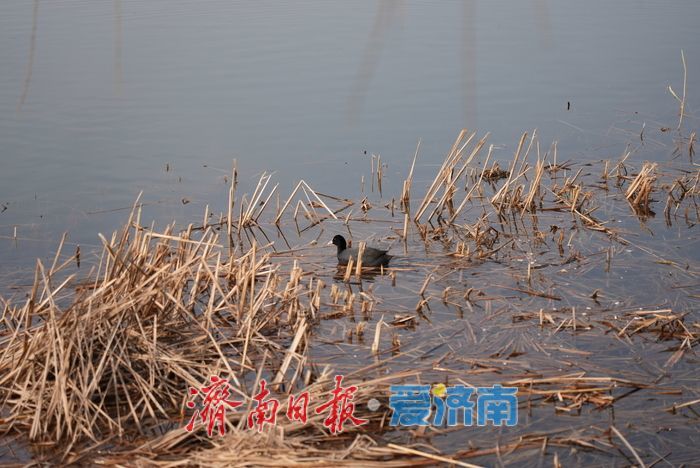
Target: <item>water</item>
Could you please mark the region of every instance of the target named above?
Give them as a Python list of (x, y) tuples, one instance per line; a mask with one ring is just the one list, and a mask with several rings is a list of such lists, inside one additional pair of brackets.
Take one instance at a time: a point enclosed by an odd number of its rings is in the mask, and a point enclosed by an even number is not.
[[(422, 191), (462, 127), (490, 133), (498, 158), (510, 159), (521, 133), (537, 128), (543, 146), (557, 139), (560, 160), (617, 159), (631, 140), (642, 146), (632, 155), (637, 168), (644, 159), (666, 162), (673, 158), (671, 146), (659, 143), (661, 127), (676, 128), (679, 106), (666, 87), (682, 92), (681, 49), (687, 59), (687, 129), (698, 129), (696, 107), (700, 90), (700, 42), (697, 35), (698, 1), (654, 2), (623, 1), (555, 2), (328, 2), (66, 1), (0, 1), (0, 291), (20, 294), (31, 277), (34, 258), (51, 258), (62, 233), (68, 232), (68, 251), (80, 244), (84, 259), (98, 243), (97, 232), (108, 234), (122, 224), (139, 192), (146, 203), (143, 220), (198, 222), (206, 204), (215, 212), (225, 211), (228, 175), (235, 157), (241, 174), (241, 191), (252, 191), (261, 172), (274, 170), (283, 198), (302, 177), (320, 192), (360, 199), (362, 175), (369, 192), (370, 154), (381, 154), (385, 169), (384, 193), (399, 194), (418, 140), (422, 143), (414, 185)], [(619, 301), (630, 308), (645, 304), (676, 305), (667, 288), (683, 282), (674, 278), (658, 281), (651, 275), (636, 283), (635, 252), (618, 250), (615, 273), (626, 276), (624, 282), (605, 274), (602, 259), (581, 276), (592, 290), (616, 284), (603, 306)], [(697, 262), (696, 242), (683, 227), (663, 231), (659, 206), (653, 237), (644, 233), (634, 240), (675, 261), (679, 252)], [(566, 347), (596, 350), (596, 338), (552, 334), (548, 341)], [(499, 348), (511, 338), (481, 330), (474, 323), (480, 346)], [(630, 352), (621, 341), (603, 355), (613, 368)], [(408, 295), (399, 288), (393, 301), (385, 280), (376, 287), (398, 311)], [(503, 272), (489, 265), (471, 274), (483, 282), (498, 282)], [(425, 274), (406, 273), (401, 288), (419, 289)], [(386, 225), (368, 225), (357, 237), (387, 236)], [(418, 326), (415, 341), (435, 339), (434, 329)], [(655, 344), (653, 366), (663, 367), (667, 357)], [(325, 252), (316, 257), (321, 267), (333, 268)], [(426, 262), (416, 254), (402, 260), (405, 264)], [(542, 304), (533, 300), (521, 308), (536, 311)], [(342, 340), (346, 330), (340, 329), (326, 335)], [(508, 326), (512, 318), (504, 313), (498, 326)], [(681, 361), (683, 373), (693, 366), (694, 362)], [(460, 352), (468, 353), (472, 343), (465, 340)], [(629, 293), (628, 286), (635, 284), (643, 291)], [(531, 330), (522, 336), (540, 342)], [(464, 285), (463, 277), (445, 279)], [(595, 415), (578, 423), (598, 422)], [(605, 220), (620, 214), (611, 210)]]
[[(491, 141), (504, 144), (503, 156), (507, 158), (522, 131), (538, 128), (543, 141), (558, 140), (567, 157), (617, 157), (627, 137), (614, 128), (639, 130), (643, 124), (673, 123), (678, 107), (666, 89), (669, 83), (680, 93), (682, 77), (680, 50), (684, 49), (688, 62), (689, 111), (700, 84), (700, 44), (696, 35), (697, 2), (565, 2), (442, 2), (439, 7), (421, 2), (252, 2), (136, 2), (116, 0), (99, 2), (4, 1), (0, 6), (0, 142), (0, 203), (8, 208), (0, 215), (0, 253), (4, 265), (27, 265), (26, 249), (13, 246), (14, 226), (38, 253), (47, 255), (61, 233), (69, 230), (71, 243), (95, 244), (95, 231), (112, 231), (124, 218), (123, 212), (95, 213), (129, 206), (143, 189), (145, 201), (162, 202), (147, 213), (162, 222), (200, 214), (204, 204), (222, 205), (223, 179), (235, 157), (244, 175), (252, 177), (262, 171), (275, 171), (284, 188), (305, 177), (320, 190), (351, 196), (360, 192), (360, 176), (369, 172), (368, 153), (380, 154), (388, 167), (386, 184), (401, 184), (418, 138), (422, 139), (421, 166), (439, 162), (461, 127), (493, 132)], [(183, 207), (183, 197), (193, 202)]]

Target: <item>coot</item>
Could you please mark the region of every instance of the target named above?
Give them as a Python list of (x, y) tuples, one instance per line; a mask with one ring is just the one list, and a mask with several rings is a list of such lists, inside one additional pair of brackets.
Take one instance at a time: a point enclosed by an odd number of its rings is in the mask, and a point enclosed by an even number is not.
[[(362, 266), (373, 267), (386, 266), (393, 256), (388, 254), (386, 250), (382, 250), (366, 246), (363, 252), (362, 259)], [(356, 263), (358, 256), (358, 248), (348, 248), (345, 238), (340, 235), (336, 235), (331, 242), (337, 246), (337, 257), (339, 265), (347, 265), (350, 258), (352, 257)]]

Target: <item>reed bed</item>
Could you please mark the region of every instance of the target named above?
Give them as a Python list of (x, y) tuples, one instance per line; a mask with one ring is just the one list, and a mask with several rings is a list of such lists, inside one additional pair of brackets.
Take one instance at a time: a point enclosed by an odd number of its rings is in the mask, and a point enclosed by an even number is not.
[[(58, 266), (57, 260), (49, 267), (37, 262), (35, 283), (25, 304), (5, 307), (0, 370), (5, 430), (26, 430), (31, 441), (64, 446), (67, 455), (76, 444), (87, 439), (96, 442), (111, 434), (124, 438), (182, 410), (186, 386), (196, 386), (223, 371), (231, 375), (244, 375), (254, 369), (263, 354), (288, 355), (292, 359), (276, 360), (270, 372), (277, 372), (281, 382), (289, 368), (298, 371), (303, 358), (305, 322), (313, 319), (314, 290), (307, 290), (294, 270), (287, 282), (256, 245), (242, 255), (225, 259), (216, 234), (207, 228), (195, 238), (191, 228), (176, 236), (171, 226), (159, 233), (139, 225), (137, 208), (122, 232), (105, 239), (100, 259), (88, 278), (77, 281), (73, 274), (59, 281), (55, 278), (71, 259)], [(293, 349), (284, 350), (284, 342), (298, 336)], [(274, 331), (276, 340), (265, 337)]]
[[(384, 200), (390, 180), (380, 157), (371, 158), (371, 180), (378, 193), (357, 200), (323, 194), (301, 180), (285, 198), (270, 174), (262, 173), (250, 196), (238, 196), (238, 167), (232, 169), (227, 207), (218, 217), (207, 208), (201, 225), (155, 227), (143, 224), (138, 200), (123, 228), (108, 238), (100, 235), (101, 249), (92, 256), (84, 251), (68, 252), (62, 241), (52, 262), (39, 261), (25, 300), (0, 300), (0, 430), (16, 444), (25, 444), (39, 462), (90, 464), (293, 466), (297, 465), (480, 466), (495, 464), (596, 464), (621, 462), (646, 467), (663, 460), (687, 464), (700, 454), (677, 445), (698, 435), (688, 420), (696, 421), (700, 390), (694, 365), (700, 333), (696, 291), (700, 269), (678, 244), (660, 248), (646, 232), (674, 226), (696, 242), (700, 172), (692, 166), (633, 162), (634, 151), (629, 147), (616, 162), (601, 161), (596, 168), (560, 160), (556, 143), (543, 152), (536, 132), (522, 134), (511, 156), (503, 158), (488, 136), (462, 130), (436, 172), (425, 181), (417, 147), (399, 195)], [(498, 383), (519, 388), (521, 423), (515, 428), (456, 427), (396, 428), (388, 425), (390, 384), (420, 383), (483, 386)], [(323, 416), (310, 411), (306, 425), (286, 419), (287, 397), (306, 390), (315, 402), (326, 400), (336, 374), (344, 374), (344, 385), (357, 385), (356, 416), (370, 421), (332, 436), (323, 425)], [(188, 433), (188, 388), (198, 388), (213, 375), (229, 377), (234, 399), (242, 402), (241, 410), (227, 412), (225, 436), (209, 437), (203, 427)], [(342, 228), (364, 249), (364, 239), (378, 232), (382, 241), (404, 249), (388, 269), (367, 269), (361, 262), (335, 269), (330, 251), (319, 247)], [(259, 433), (244, 426), (262, 378), (279, 401), (276, 424)], [(639, 264), (662, 273), (658, 282), (634, 275)], [(674, 430), (673, 436), (661, 436), (643, 422), (651, 419)], [(643, 282), (649, 290), (629, 298), (629, 282)], [(665, 198), (663, 225), (653, 216)], [(76, 269), (80, 260), (91, 267), (88, 273)], [(694, 135), (686, 141), (691, 160)]]

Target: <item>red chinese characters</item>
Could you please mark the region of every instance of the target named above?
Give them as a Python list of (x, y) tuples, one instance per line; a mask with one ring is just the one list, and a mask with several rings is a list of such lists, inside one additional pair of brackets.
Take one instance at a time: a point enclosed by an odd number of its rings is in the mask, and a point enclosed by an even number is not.
[(251, 428), (255, 426), (258, 432), (262, 432), (263, 426), (267, 423), (274, 425), (276, 422), (276, 416), (279, 405), (279, 400), (272, 398), (265, 400), (271, 392), (266, 389), (266, 380), (261, 378), (260, 385), (260, 392), (252, 398), (256, 401), (256, 407), (249, 413), (247, 423), (248, 428)]
[[(203, 411), (196, 410), (185, 429), (189, 432), (193, 431), (196, 418), (199, 416), (202, 422), (207, 424), (207, 435), (211, 437), (215, 423), (218, 427), (220, 436), (224, 436), (226, 431), (225, 424), (225, 413), (227, 408), (235, 408), (243, 404), (238, 402), (228, 399), (230, 386), (229, 381), (215, 376), (210, 377), (211, 384), (199, 389), (192, 387), (189, 390), (191, 397), (199, 394), (204, 394), (203, 407)], [(189, 401), (186, 406), (193, 409), (196, 405), (194, 401)]]
[(309, 392), (305, 391), (295, 398), (294, 395), (290, 395), (288, 402), (287, 416), (290, 421), (300, 421), (305, 424), (307, 421), (309, 399), (310, 401)]
[[(188, 432), (192, 432), (198, 420), (206, 424), (207, 434), (211, 437), (215, 426), (218, 426), (218, 432), (222, 437), (226, 432), (226, 410), (240, 407), (244, 403), (230, 399), (231, 389), (229, 381), (216, 376), (210, 376), (210, 385), (199, 388), (190, 388), (189, 393), (193, 400), (186, 402), (187, 408), (197, 408), (195, 400), (199, 395), (203, 396), (202, 404), (194, 413), (185, 428)], [(353, 385), (346, 387), (342, 387), (343, 375), (335, 375), (335, 387), (330, 393), (331, 397), (327, 402), (315, 408), (315, 414), (327, 413), (322, 423), (333, 434), (343, 433), (345, 422), (349, 422), (356, 426), (362, 426), (370, 421), (354, 416), (356, 407), (353, 401), (358, 387)], [(251, 398), (254, 404), (247, 416), (247, 428), (262, 432), (266, 425), (275, 425), (280, 403), (278, 399), (272, 397), (266, 380), (261, 378), (259, 392)], [(309, 391), (303, 391), (298, 396), (289, 395), (287, 405), (286, 416), (290, 422), (297, 421), (305, 425), (308, 420), (308, 412), (311, 396)]]
[(335, 389), (331, 392), (332, 398), (326, 403), (316, 408), (315, 412), (319, 414), (327, 410), (330, 412), (322, 424), (330, 430), (332, 434), (343, 432), (343, 425), (347, 420), (358, 426), (368, 423), (368, 420), (361, 419), (354, 416), (355, 405), (352, 401), (358, 388), (357, 386), (352, 386), (345, 388), (341, 387), (343, 375), (336, 375), (335, 380), (336, 384)]

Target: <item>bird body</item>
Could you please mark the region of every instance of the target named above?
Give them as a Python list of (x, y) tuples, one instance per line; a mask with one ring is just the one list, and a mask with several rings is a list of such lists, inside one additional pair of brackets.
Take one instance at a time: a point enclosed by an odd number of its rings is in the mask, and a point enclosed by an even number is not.
[[(362, 258), (362, 265), (368, 267), (373, 267), (386, 266), (393, 256), (388, 254), (388, 251), (366, 246), (363, 251)], [(341, 235), (337, 235), (332, 239), (332, 244), (337, 246), (337, 257), (339, 265), (347, 265), (351, 257), (356, 262), (358, 258), (359, 250), (358, 248), (348, 248), (346, 241)]]

